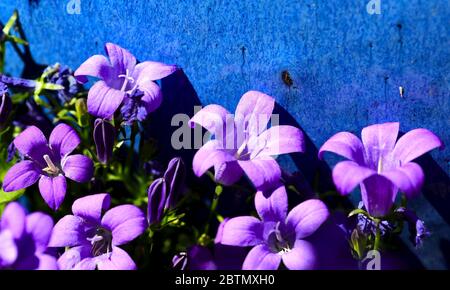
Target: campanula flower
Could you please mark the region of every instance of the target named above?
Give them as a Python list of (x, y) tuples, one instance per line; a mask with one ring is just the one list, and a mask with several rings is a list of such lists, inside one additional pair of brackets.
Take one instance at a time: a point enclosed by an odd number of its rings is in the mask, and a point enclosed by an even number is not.
[(153, 181), (148, 190), (148, 203), (147, 218), (150, 225), (157, 223), (161, 221), (164, 213), (167, 196), (167, 187), (166, 182), (164, 178), (159, 178)]
[(0, 82), (0, 126), (6, 121), (11, 111), (12, 107), (12, 102), (9, 96), (8, 91), (8, 87), (4, 84)]
[(57, 222), (53, 230), (52, 237), (48, 247), (71, 247), (58, 259), (58, 263), (61, 269), (96, 270), (134, 270), (136, 267), (135, 263), (127, 253), (119, 247), (133, 240), (144, 232), (147, 226), (144, 213), (140, 209), (133, 205), (120, 205), (108, 210), (110, 206), (110, 198), (109, 194), (96, 194), (80, 198), (75, 201), (72, 206), (72, 211), (73, 215), (67, 215)]
[(7, 192), (16, 191), (23, 188), (29, 187), (39, 180), (39, 189), (41, 194), (45, 201), (53, 210), (57, 210), (63, 201), (67, 189), (66, 177), (74, 181), (82, 183), (90, 180), (93, 174), (93, 162), (87, 157), (80, 154), (75, 154), (71, 155), (72, 151), (79, 145), (80, 139), (74, 129), (65, 124), (60, 124), (53, 129), (48, 142), (41, 130), (34, 126), (29, 127), (20, 134), (14, 140), (14, 145), (20, 153), (24, 155), (26, 159), (14, 165), (6, 174), (3, 181), (3, 190)]
[(171, 159), (168, 165), (167, 169), (164, 174), (164, 178), (168, 187), (167, 198), (165, 205), (165, 209), (171, 208), (174, 206), (178, 196), (182, 193), (186, 176), (186, 171), (185, 166), (183, 160), (179, 157)]
[(272, 97), (256, 91), (250, 91), (243, 95), (236, 109), (234, 117), (224, 108), (218, 105), (208, 105), (197, 113), (191, 120), (191, 124), (196, 123), (208, 130), (215, 137), (198, 150), (193, 160), (193, 168), (196, 175), (201, 176), (209, 169), (214, 166), (215, 180), (225, 185), (230, 185), (238, 181), (244, 172), (258, 190), (268, 190), (280, 184), (281, 170), (273, 156), (283, 154), (295, 152), (303, 152), (305, 148), (303, 134), (299, 129), (292, 126), (273, 126), (267, 130), (268, 123), (271, 117), (275, 102)]
[(243, 270), (277, 270), (281, 260), (287, 268), (292, 270), (311, 269), (317, 266), (316, 255), (313, 245), (304, 239), (314, 233), (325, 221), (329, 215), (328, 209), (324, 203), (316, 199), (310, 199), (298, 205), (288, 213), (288, 205), (286, 189), (282, 185), (267, 198), (262, 192), (257, 192), (255, 199), (255, 204), (260, 220), (252, 216), (239, 216), (231, 219), (224, 225), (221, 244), (245, 247), (249, 246), (253, 247), (248, 254), (243, 264)]
[(63, 104), (69, 101), (81, 90), (81, 86), (74, 77), (73, 72), (69, 67), (57, 63), (55, 65), (47, 67), (44, 72), (46, 76), (46, 82), (59, 85), (64, 88), (63, 89), (56, 91), (57, 96), (60, 102)]
[[(91, 76), (100, 79), (89, 89), (87, 104), (89, 113), (97, 117), (104, 118), (110, 118), (126, 98), (133, 98), (138, 90), (143, 93), (139, 101), (144, 104), (138, 108), (145, 108), (147, 114), (158, 108), (162, 100), (162, 96), (160, 88), (154, 81), (165, 77), (171, 74), (177, 69), (176, 66), (168, 65), (161, 63), (148, 61), (137, 64), (136, 58), (128, 51), (115, 44), (107, 43), (105, 48), (108, 58), (102, 55), (95, 55), (86, 60), (75, 72), (75, 76), (80, 83), (87, 83), (87, 76)], [(143, 117), (142, 111), (140, 116)]]
[(35, 212), (28, 215), (20, 204), (16, 202), (11, 202), (6, 207), (0, 219), (0, 269), (31, 270), (55, 270), (58, 268), (56, 258), (46, 253), (53, 227), (53, 221), (50, 216), (40, 212)]
[(391, 209), (399, 189), (405, 193), (408, 198), (412, 198), (419, 193), (424, 181), (424, 173), (420, 166), (411, 161), (437, 147), (443, 147), (442, 141), (433, 133), (425, 129), (415, 129), (408, 132), (397, 140), (399, 129), (399, 123), (384, 123), (366, 127), (361, 131), (362, 142), (354, 135), (348, 132), (339, 132), (323, 144), (318, 153), (321, 159), (325, 151), (333, 152), (348, 159), (337, 164), (333, 170), (333, 180), (339, 192), (344, 195), (348, 194), (359, 184), (361, 188), (362, 198), (365, 208), (371, 216), (381, 217), (387, 214)]
[(94, 123), (94, 129), (93, 134), (94, 140), (96, 147), (97, 157), (100, 162), (104, 164), (108, 163), (112, 156), (113, 152), (114, 142), (116, 133), (114, 127), (111, 123), (106, 120), (102, 119), (96, 119)]

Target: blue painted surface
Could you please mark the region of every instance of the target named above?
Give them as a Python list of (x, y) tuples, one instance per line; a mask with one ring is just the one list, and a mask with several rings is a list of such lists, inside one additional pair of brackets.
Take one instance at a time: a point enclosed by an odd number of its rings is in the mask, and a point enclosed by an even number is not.
[[(61, 62), (75, 68), (92, 54), (103, 53), (104, 42), (114, 42), (130, 50), (141, 60), (157, 60), (181, 66), (203, 104), (219, 103), (233, 111), (241, 95), (249, 89), (259, 90), (275, 97), (280, 106), (285, 108), (308, 135), (317, 148), (334, 133), (345, 130), (359, 134), (361, 128), (369, 124), (387, 121), (400, 121), (403, 132), (419, 127), (426, 127), (440, 136), (446, 144), (450, 144), (449, 67), (450, 6), (448, 1), (381, 0), (381, 15), (369, 15), (366, 11), (367, 1), (318, 0), (204, 1), (153, 1), (81, 0), (81, 15), (69, 15), (66, 10), (67, 0), (1, 0), (0, 5), (0, 18), (4, 22), (17, 7), (35, 59), (38, 63), (47, 64)], [(450, 252), (450, 215), (449, 150), (445, 149), (421, 160), (429, 177), (422, 197), (414, 201), (413, 205), (424, 219), (428, 221), (434, 235), (419, 253), (423, 264), (431, 269), (448, 267)], [(23, 66), (9, 46), (7, 72), (20, 75)], [(289, 89), (281, 80), (282, 70), (289, 70), (295, 85)], [(298, 163), (285, 162), (289, 169), (293, 171)], [(399, 85), (405, 88), (404, 99), (399, 95)], [(332, 165), (337, 160), (330, 157), (327, 161)], [(185, 96), (181, 92), (178, 97), (182, 100)]]

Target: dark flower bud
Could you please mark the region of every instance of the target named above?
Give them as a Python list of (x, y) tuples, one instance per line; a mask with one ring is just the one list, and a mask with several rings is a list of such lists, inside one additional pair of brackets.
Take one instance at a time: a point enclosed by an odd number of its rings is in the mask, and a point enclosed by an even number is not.
[(60, 102), (63, 104), (69, 101), (80, 91), (82, 87), (76, 80), (71, 69), (64, 65), (57, 64), (47, 67), (44, 72), (46, 76), (46, 82), (62, 86), (64, 89), (55, 91)]
[(101, 163), (105, 164), (109, 161), (112, 156), (115, 137), (115, 130), (111, 123), (103, 119), (97, 119), (94, 124), (94, 130), (93, 134), (96, 147), (97, 155), (98, 159)]
[(147, 217), (149, 225), (151, 225), (160, 222), (163, 216), (166, 202), (167, 192), (167, 185), (164, 178), (159, 178), (154, 181), (150, 186), (148, 190), (148, 215)]
[(184, 163), (181, 158), (177, 157), (172, 159), (169, 163), (168, 167), (164, 175), (164, 178), (168, 186), (169, 191), (167, 200), (165, 205), (165, 209), (173, 207), (176, 201), (176, 197), (180, 194), (183, 189), (185, 179), (186, 175), (186, 171)]
[(0, 125), (2, 125), (7, 119), (11, 111), (12, 107), (12, 103), (10, 98), (8, 94), (8, 89), (6, 85), (0, 82)]

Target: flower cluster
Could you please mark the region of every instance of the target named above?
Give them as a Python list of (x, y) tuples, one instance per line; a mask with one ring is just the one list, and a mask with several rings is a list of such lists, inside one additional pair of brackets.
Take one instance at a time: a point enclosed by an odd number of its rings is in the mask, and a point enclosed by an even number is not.
[[(398, 138), (400, 123), (375, 124), (362, 129), (361, 139), (348, 132), (337, 133), (321, 146), (318, 158), (322, 159), (325, 152), (332, 152), (346, 158), (334, 167), (331, 176), (340, 195), (348, 195), (359, 185), (363, 201), (355, 208), (339, 208), (329, 198), (340, 198), (332, 193), (325, 198), (321, 192), (303, 192), (305, 188), (296, 186), (305, 182), (300, 175), (284, 172), (277, 159), (278, 154), (308, 154), (303, 132), (294, 126), (279, 124), (274, 114), (275, 98), (258, 91), (249, 91), (242, 96), (233, 114), (218, 104), (209, 104), (190, 118), (190, 127), (200, 126), (208, 132), (210, 138), (191, 158), (160, 155), (164, 148), (148, 132), (147, 119), (163, 102), (162, 89), (158, 81), (173, 74), (179, 67), (152, 61), (139, 62), (132, 53), (116, 44), (106, 43), (106, 55), (92, 55), (74, 71), (60, 63), (47, 67), (37, 79), (27, 79), (0, 74), (0, 214), (0, 269), (124, 270), (165, 268), (210, 270), (218, 269), (271, 270), (288, 268), (294, 270), (327, 268), (322, 256), (344, 257), (353, 255), (359, 265), (370, 250), (384, 251), (391, 236), (400, 234), (406, 222), (413, 244), (419, 247), (430, 233), (425, 224), (407, 205), (407, 200), (419, 195), (426, 173), (414, 160), (433, 149), (443, 146), (443, 142), (428, 129), (414, 129)], [(0, 41), (17, 41), (16, 45), (28, 45), (18, 37), (7, 36)], [(347, 210), (346, 223), (337, 223), (335, 215)], [(346, 247), (337, 251), (335, 240), (342, 236)], [(404, 194), (403, 202), (397, 203), (399, 192)]]

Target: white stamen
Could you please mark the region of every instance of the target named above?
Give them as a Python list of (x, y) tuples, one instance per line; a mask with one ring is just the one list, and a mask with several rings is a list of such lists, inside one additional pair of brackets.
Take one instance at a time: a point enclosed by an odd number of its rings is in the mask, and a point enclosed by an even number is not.
[(121, 91), (125, 91), (128, 84), (128, 82), (132, 83), (136, 82), (135, 81), (133, 77), (132, 78), (128, 69), (126, 69), (126, 74), (122, 74), (118, 76), (120, 78), (124, 78), (124, 82), (122, 86)]
[(90, 244), (93, 244), (99, 241), (103, 240), (103, 237), (98, 235), (95, 235), (95, 236), (91, 238), (87, 238), (88, 241), (92, 243)]
[(380, 174), (381, 174), (383, 167), (383, 163), (381, 155), (378, 160), (377, 173)]
[(45, 161), (47, 165), (47, 168), (44, 168), (43, 170), (48, 173), (53, 174), (58, 174), (59, 172), (59, 170), (54, 164), (50, 158), (49, 155), (44, 155), (43, 158)]

